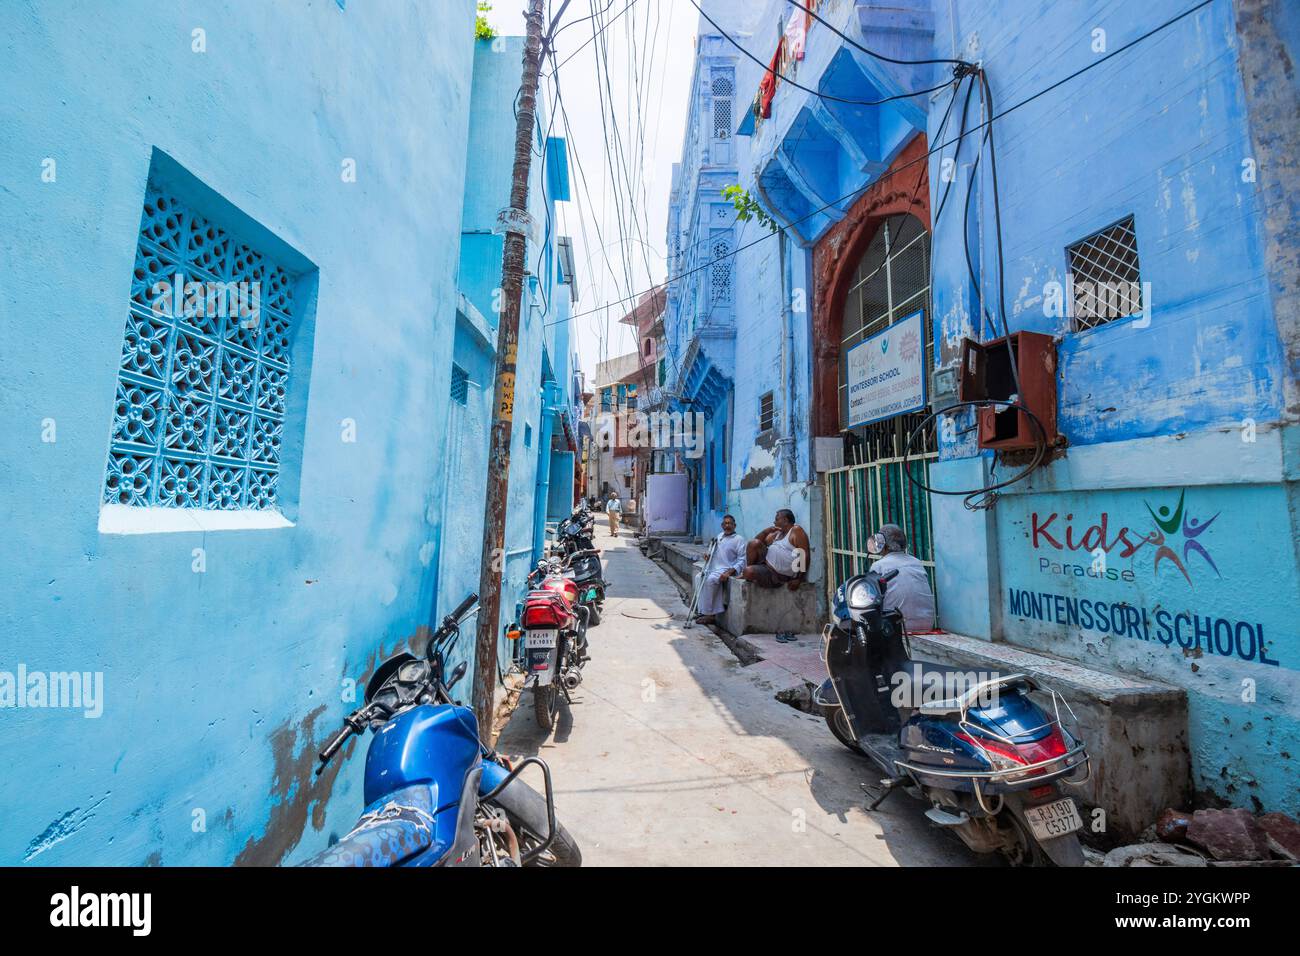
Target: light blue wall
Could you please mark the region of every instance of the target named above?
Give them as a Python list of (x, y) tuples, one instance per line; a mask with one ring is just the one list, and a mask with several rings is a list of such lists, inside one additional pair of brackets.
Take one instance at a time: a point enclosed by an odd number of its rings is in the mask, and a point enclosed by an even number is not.
[[(0, 862), (62, 864), (275, 862), (301, 842), (298, 857), (350, 827), (361, 804), (361, 760), (339, 760), (321, 779), (311, 776), (317, 750), (347, 708), (340, 691), (429, 620), (440, 534), (444, 442), (469, 107), (473, 4), (467, 0), (432, 7), (353, 4), (127, 3), (100, 17), (72, 3), (6, 4), (0, 15), (0, 180), (0, 269), (6, 277), (0, 303), (11, 346), (0, 357), (5, 504), (0, 669), (102, 671), (106, 696), (99, 720), (68, 710), (0, 710), (7, 771), (0, 780)], [(254, 531), (100, 535), (97, 524), (115, 385), (146, 177), (156, 147), (315, 266), (319, 284), (305, 413), (288, 427), (303, 434), (299, 499), (294, 527)], [(207, 53), (191, 52), (191, 29), (206, 25)], [(57, 160), (57, 181), (41, 182), (42, 159)], [(43, 419), (57, 422), (57, 442), (41, 442)], [(342, 182), (341, 163), (356, 159), (356, 183)], [(356, 443), (341, 440), (344, 418), (356, 420)], [(192, 571), (195, 547), (206, 550), (206, 572)]]

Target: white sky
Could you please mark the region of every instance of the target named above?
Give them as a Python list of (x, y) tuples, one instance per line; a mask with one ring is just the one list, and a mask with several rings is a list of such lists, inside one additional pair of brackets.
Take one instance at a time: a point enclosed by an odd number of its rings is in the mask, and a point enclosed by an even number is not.
[[(572, 132), (570, 139), (571, 202), (559, 204), (559, 234), (573, 236), (579, 298), (575, 312), (582, 313), (621, 299), (629, 294), (627, 272), (637, 294), (665, 278), (665, 234), (672, 166), (680, 157), (688, 92), (693, 67), (697, 12), (686, 0), (571, 0), (557, 31), (555, 46), (560, 89)], [(573, 340), (590, 383), (598, 360), (637, 350), (634, 331), (617, 320), (634, 305), (628, 302), (575, 320)], [(605, 113), (611, 100), (634, 190), (640, 231), (629, 221), (628, 201), (616, 198), (614, 175), (624, 192), (622, 167), (616, 162), (612, 173), (607, 162), (600, 89), (606, 75), (596, 42), (578, 48), (591, 37), (597, 21), (582, 19), (602, 10), (610, 92), (606, 97)], [(495, 0), (487, 19), (500, 35), (524, 35), (525, 0)], [(549, 107), (555, 96), (549, 61), (543, 65), (541, 95)], [(569, 136), (559, 115), (550, 135)], [(640, 74), (640, 111), (637, 106), (634, 64)], [(586, 189), (572, 154), (576, 153), (586, 175)], [(560, 1), (548, 0), (547, 22)], [(602, 253), (597, 226), (607, 248)], [(626, 228), (619, 228), (620, 206)]]

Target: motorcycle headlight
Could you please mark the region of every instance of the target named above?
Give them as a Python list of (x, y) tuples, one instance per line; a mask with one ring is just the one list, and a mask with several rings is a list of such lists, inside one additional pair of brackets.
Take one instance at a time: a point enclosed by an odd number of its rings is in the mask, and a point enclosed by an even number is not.
[(878, 600), (875, 589), (871, 587), (868, 581), (864, 579), (857, 582), (850, 588), (847, 597), (847, 603), (852, 610), (864, 610), (874, 605)]

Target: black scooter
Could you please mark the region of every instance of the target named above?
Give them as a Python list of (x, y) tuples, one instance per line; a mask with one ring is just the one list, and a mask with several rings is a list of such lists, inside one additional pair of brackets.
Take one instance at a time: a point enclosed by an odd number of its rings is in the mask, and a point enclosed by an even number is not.
[(824, 658), (829, 676), (814, 695), (814, 702), (822, 706), (832, 733), (848, 748), (868, 757), (885, 775), (870, 810), (899, 788), (931, 805), (925, 816), (938, 825), (953, 830), (972, 850), (982, 853), (1002, 852), (1013, 864), (1079, 866), (1085, 861), (1077, 835), (1083, 821), (1073, 798), (1062, 793), (1060, 784), (1081, 785), (1091, 771), (1084, 744), (1062, 725), (1061, 708), (1070, 709), (1054, 691), (1043, 691), (1051, 698), (1048, 712), (1028, 697), (1042, 688), (1024, 674), (973, 674), (952, 666), (912, 660), (902, 615), (882, 608), (888, 582), (898, 571), (881, 576), (872, 571), (849, 579), (834, 593), (833, 622), (824, 629)]

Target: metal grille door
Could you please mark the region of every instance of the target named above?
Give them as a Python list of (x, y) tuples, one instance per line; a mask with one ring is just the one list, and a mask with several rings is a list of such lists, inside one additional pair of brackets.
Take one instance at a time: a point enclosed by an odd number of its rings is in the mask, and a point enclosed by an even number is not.
[[(828, 602), (833, 602), (834, 591), (847, 579), (868, 570), (872, 559), (867, 550), (867, 539), (881, 524), (894, 523), (903, 528), (908, 537), (909, 549), (926, 567), (932, 590), (935, 586), (934, 557), (929, 496), (905, 477), (902, 458), (891, 458), (832, 470), (826, 473), (826, 505)], [(928, 485), (930, 463), (937, 455), (911, 458), (907, 466), (913, 476)]]

